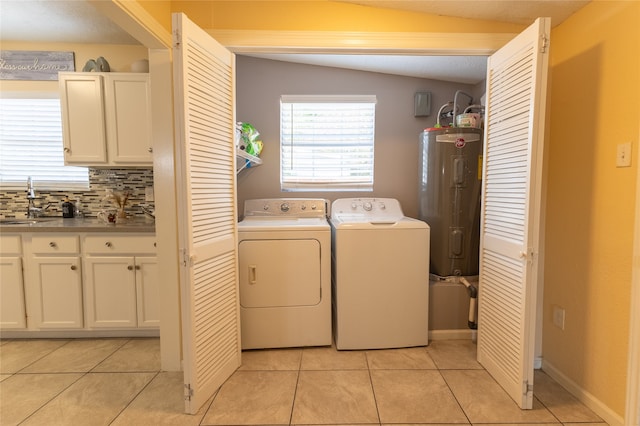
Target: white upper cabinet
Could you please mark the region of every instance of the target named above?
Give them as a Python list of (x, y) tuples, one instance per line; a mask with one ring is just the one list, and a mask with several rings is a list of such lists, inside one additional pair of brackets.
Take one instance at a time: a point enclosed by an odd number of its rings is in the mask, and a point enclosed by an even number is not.
[(151, 121), (149, 99), (149, 75), (140, 73), (60, 73), (59, 77), (64, 141), (64, 152), (65, 164), (99, 167), (115, 166), (119, 167), (136, 166), (152, 166)]

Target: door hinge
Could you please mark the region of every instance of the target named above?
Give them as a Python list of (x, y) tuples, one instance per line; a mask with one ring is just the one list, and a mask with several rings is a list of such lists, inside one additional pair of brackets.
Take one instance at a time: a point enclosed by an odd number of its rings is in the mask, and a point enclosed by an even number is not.
[(549, 39), (547, 35), (546, 34), (542, 34), (541, 37), (541, 41), (540, 52), (542, 53), (546, 53), (549, 45)]
[(174, 29), (173, 34), (173, 48), (178, 49), (181, 47), (181, 35), (179, 30), (178, 29)]
[(182, 263), (184, 267), (191, 267), (193, 264), (195, 260), (195, 255), (190, 255), (187, 249), (182, 249)]
[(184, 384), (184, 400), (187, 401), (191, 401), (191, 399), (193, 395), (193, 389), (192, 389), (190, 384)]

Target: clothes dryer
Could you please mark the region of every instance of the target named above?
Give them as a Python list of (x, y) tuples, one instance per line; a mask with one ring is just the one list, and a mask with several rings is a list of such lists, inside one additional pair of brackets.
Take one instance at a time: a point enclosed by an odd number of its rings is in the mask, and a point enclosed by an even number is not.
[(359, 198), (355, 199), (338, 199), (333, 202), (331, 209), (332, 251), (333, 268), (332, 272), (334, 332), (337, 349), (368, 349), (395, 348), (428, 345), (429, 239), (431, 230), (425, 222), (404, 216), (399, 201), (388, 198)]
[(331, 310), (330, 257), (331, 237), (330, 226), (327, 219), (327, 202), (323, 199), (305, 199), (283, 198), (279, 199), (257, 199), (245, 201), (243, 220), (238, 223), (240, 304), (241, 320), (241, 340), (243, 349), (315, 346), (332, 345)]

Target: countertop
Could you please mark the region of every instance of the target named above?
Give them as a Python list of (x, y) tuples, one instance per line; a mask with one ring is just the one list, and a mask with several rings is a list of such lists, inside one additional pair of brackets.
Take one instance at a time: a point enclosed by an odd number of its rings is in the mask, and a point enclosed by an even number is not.
[(6, 218), (0, 219), (0, 233), (33, 232), (134, 232), (155, 232), (155, 222), (143, 219), (136, 219), (130, 220), (124, 223), (114, 224), (107, 224), (95, 218), (68, 218), (64, 219), (60, 217), (40, 217), (34, 219), (18, 218), (14, 219), (22, 223), (5, 223), (13, 218)]

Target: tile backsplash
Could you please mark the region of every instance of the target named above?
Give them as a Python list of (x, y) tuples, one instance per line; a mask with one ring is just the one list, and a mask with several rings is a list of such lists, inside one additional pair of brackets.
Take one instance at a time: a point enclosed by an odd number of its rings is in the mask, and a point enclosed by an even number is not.
[[(67, 195), (74, 204), (80, 200), (80, 209), (85, 217), (96, 217), (99, 211), (105, 208), (114, 208), (113, 204), (102, 201), (107, 189), (112, 189), (116, 192), (124, 194), (129, 191), (130, 195), (125, 210), (128, 216), (144, 218), (145, 215), (141, 207), (154, 204), (145, 201), (145, 192), (147, 187), (153, 187), (153, 170), (149, 168), (123, 169), (95, 169), (89, 168), (89, 190), (66, 190), (57, 191), (45, 190), (39, 190), (37, 182), (35, 182), (36, 199), (35, 203), (36, 207), (44, 207), (49, 206), (44, 213), (45, 216), (62, 216), (62, 202)], [(28, 205), (28, 201), (26, 197), (26, 180), (25, 183), (25, 190), (10, 190), (0, 189), (0, 217), (25, 217)]]

